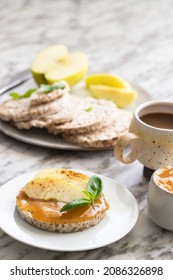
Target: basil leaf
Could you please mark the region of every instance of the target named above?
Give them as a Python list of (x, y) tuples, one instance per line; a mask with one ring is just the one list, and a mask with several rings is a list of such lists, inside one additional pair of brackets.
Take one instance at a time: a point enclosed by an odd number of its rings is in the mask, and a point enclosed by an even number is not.
[(99, 197), (102, 192), (103, 187), (102, 180), (97, 176), (92, 176), (89, 181), (87, 187), (88, 192), (92, 195), (92, 199), (93, 201), (97, 198)]
[(20, 99), (20, 94), (16, 93), (17, 92), (13, 92), (9, 94), (12, 98), (16, 99)]
[(102, 180), (97, 176), (92, 176), (88, 182), (87, 186), (87, 190), (82, 191), (84, 192), (84, 193), (88, 198), (89, 199), (84, 198), (72, 200), (72, 201), (64, 205), (60, 210), (60, 212), (68, 211), (79, 207), (85, 206), (89, 204), (93, 204), (95, 199), (99, 197), (102, 192), (103, 187)]
[(37, 91), (35, 90), (37, 89), (33, 88), (28, 90), (22, 95), (21, 95), (18, 93), (14, 92), (10, 93), (10, 95), (12, 98), (17, 99), (27, 98), (31, 96), (33, 92)]
[(63, 84), (58, 84), (60, 85), (56, 85), (52, 86), (53, 91), (54, 90), (59, 89), (64, 89), (65, 87), (65, 85)]
[(28, 90), (20, 97), (23, 98), (27, 98), (31, 96), (34, 91), (35, 93), (36, 89), (37, 88), (32, 88)]
[[(44, 93), (48, 93), (58, 89), (64, 89), (65, 87), (65, 85), (64, 84), (54, 85), (46, 85), (42, 84), (41, 86), (41, 90), (45, 91), (44, 92)], [(35, 93), (36, 89), (34, 88), (32, 88), (28, 90), (22, 95), (21, 95), (18, 93), (14, 92), (10, 93), (10, 96), (15, 99), (18, 99), (27, 98), (31, 96), (34, 91)]]
[(84, 111), (89, 112), (93, 110), (93, 108), (91, 107), (88, 108)]
[(48, 93), (58, 89), (64, 89), (65, 87), (65, 85), (64, 84), (54, 85), (48, 85), (42, 84), (41, 86), (41, 90), (45, 91), (44, 92), (44, 93)]
[(41, 87), (41, 91), (42, 90), (46, 93), (50, 92), (52, 88), (50, 85), (47, 85), (41, 84), (40, 89)]
[(79, 199), (72, 200), (71, 202), (70, 202), (64, 205), (60, 210), (60, 212), (63, 212), (71, 210), (82, 206), (87, 206), (85, 205), (91, 204), (91, 201), (87, 199), (83, 198)]
[(92, 201), (92, 194), (90, 193), (86, 190), (83, 191), (83, 192), (89, 199), (90, 200)]

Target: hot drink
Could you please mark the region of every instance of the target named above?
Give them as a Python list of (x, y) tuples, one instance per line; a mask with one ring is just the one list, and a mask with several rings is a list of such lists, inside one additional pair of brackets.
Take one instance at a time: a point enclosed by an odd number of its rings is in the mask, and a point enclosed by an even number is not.
[(144, 115), (139, 118), (145, 123), (151, 126), (159, 128), (172, 129), (173, 129), (173, 114), (165, 113), (151, 113)]

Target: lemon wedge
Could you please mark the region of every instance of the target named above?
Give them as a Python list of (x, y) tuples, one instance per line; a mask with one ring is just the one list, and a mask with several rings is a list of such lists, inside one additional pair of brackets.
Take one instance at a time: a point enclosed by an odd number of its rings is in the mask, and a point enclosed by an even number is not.
[(122, 88), (131, 89), (131, 86), (127, 81), (120, 77), (116, 75), (109, 74), (103, 73), (99, 73), (101, 74), (95, 74), (89, 75), (86, 79), (86, 83), (87, 87), (90, 87), (92, 85), (104, 85), (113, 87)]
[(89, 88), (92, 93), (93, 97), (100, 99), (107, 99), (111, 100), (119, 107), (125, 107), (129, 105), (136, 99), (137, 95), (135, 91), (131, 89), (117, 88), (112, 87), (108, 86), (100, 85), (93, 85)]
[(126, 107), (129, 105), (136, 99), (137, 95), (136, 91), (134, 91), (129, 83), (124, 79), (116, 75), (102, 73), (100, 74), (95, 74), (89, 75), (86, 79), (86, 85), (89, 89), (91, 92), (93, 97), (100, 99), (109, 99), (113, 101), (118, 107)]

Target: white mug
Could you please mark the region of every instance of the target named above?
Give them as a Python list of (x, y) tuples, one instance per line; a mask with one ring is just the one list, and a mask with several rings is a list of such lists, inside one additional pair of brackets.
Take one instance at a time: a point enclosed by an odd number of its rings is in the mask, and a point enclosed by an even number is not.
[[(172, 126), (164, 128), (153, 125), (147, 123), (142, 120), (146, 115), (153, 116), (153, 114), (158, 117), (157, 122), (163, 121), (163, 116), (168, 116), (168, 113), (173, 119), (173, 102), (161, 101), (151, 101), (142, 104), (136, 108), (129, 128), (129, 132), (124, 134), (119, 137), (114, 150), (115, 157), (120, 161), (126, 164), (130, 164), (137, 159), (140, 162), (146, 167), (155, 170), (165, 165), (173, 165), (173, 121)], [(127, 155), (126, 151), (127, 146), (130, 150)], [(159, 119), (159, 114), (161, 116)]]

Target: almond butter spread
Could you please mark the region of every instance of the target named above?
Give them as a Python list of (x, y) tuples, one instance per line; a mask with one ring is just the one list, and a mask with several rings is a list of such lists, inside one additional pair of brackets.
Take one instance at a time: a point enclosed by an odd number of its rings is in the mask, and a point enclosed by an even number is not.
[(75, 223), (89, 220), (96, 216), (97, 214), (105, 212), (109, 208), (109, 204), (107, 203), (103, 194), (101, 194), (99, 198), (95, 200), (94, 205), (89, 205), (80, 207), (67, 212), (62, 212), (61, 214), (60, 210), (64, 204), (63, 202), (41, 200), (29, 198), (22, 190), (17, 197), (16, 199), (16, 203), (19, 208), (23, 211), (27, 213), (30, 217), (38, 221), (58, 224)]

